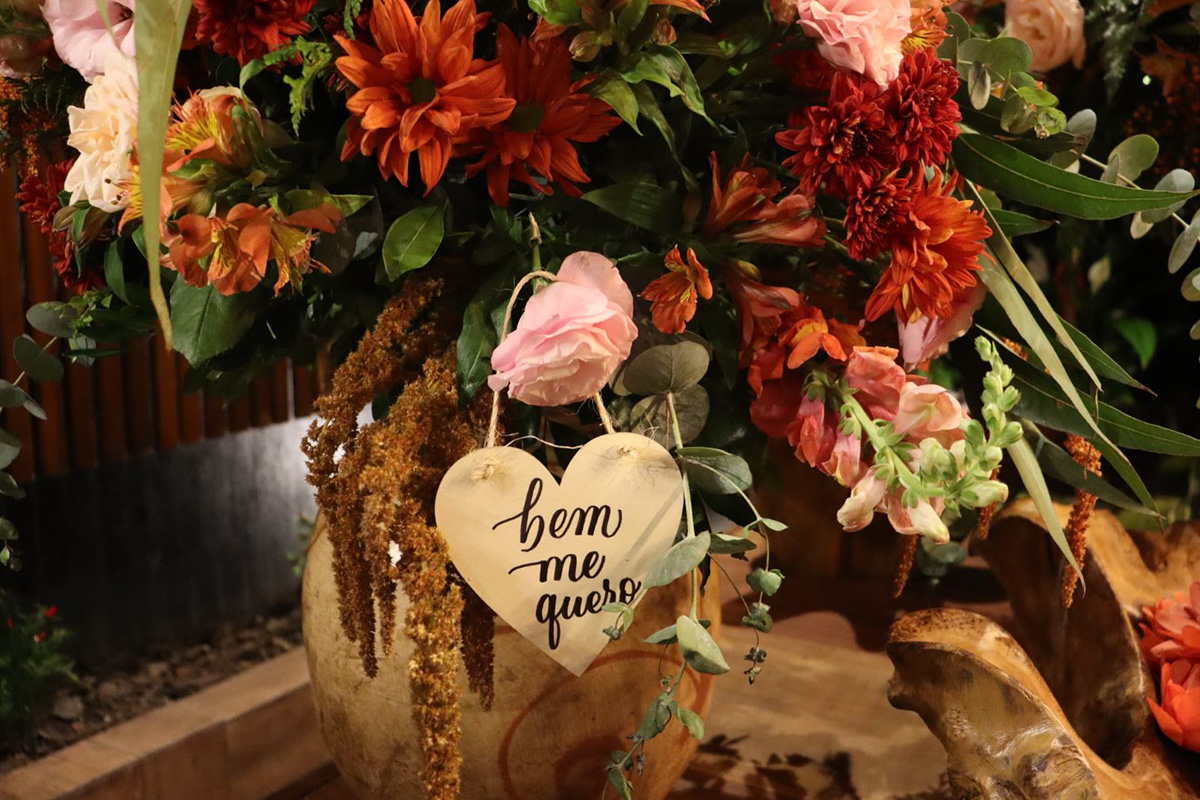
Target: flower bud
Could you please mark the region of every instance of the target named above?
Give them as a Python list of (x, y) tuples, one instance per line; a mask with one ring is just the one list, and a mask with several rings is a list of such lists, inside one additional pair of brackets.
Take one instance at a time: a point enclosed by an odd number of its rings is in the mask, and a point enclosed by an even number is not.
[(962, 503), (971, 508), (982, 508), (1006, 501), (1009, 493), (1007, 485), (999, 481), (993, 480), (986, 480), (964, 489), (961, 497)]
[(673, 44), (676, 41), (677, 35), (676, 31), (668, 18), (664, 16), (659, 18), (654, 27), (651, 38), (656, 44), (665, 46)]
[(569, 46), (569, 50), (573, 59), (582, 62), (590, 62), (598, 56), (606, 43), (605, 39), (611, 40), (611, 36), (594, 31), (585, 31), (576, 35)]

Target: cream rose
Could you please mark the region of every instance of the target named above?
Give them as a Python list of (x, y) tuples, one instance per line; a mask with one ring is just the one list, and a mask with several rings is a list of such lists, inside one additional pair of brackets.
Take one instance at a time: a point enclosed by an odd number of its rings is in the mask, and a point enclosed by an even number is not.
[(137, 136), (138, 90), (135, 61), (116, 50), (106, 56), (104, 74), (98, 76), (85, 93), (84, 108), (68, 107), (70, 134), (67, 143), (80, 153), (65, 179), (65, 189), (70, 192), (72, 203), (83, 201), (112, 214), (128, 206), (128, 192), (125, 184), (131, 173), (131, 159)]
[(1039, 72), (1045, 72), (1057, 68), (1072, 59), (1076, 68), (1082, 66), (1086, 47), (1084, 35), (1084, 10), (1078, 0), (1006, 0), (1006, 23), (1011, 35), (1024, 41), (1033, 52), (1032, 69)]

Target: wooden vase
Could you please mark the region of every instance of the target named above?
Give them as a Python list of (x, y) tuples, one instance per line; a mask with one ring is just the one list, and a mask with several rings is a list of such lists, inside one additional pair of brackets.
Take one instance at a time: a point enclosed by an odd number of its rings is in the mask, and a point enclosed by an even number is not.
[[(604, 768), (612, 751), (625, 750), (653, 698), (661, 692), (660, 674), (673, 674), (680, 664), (674, 651), (664, 658), (663, 648), (644, 644), (642, 639), (688, 611), (688, 587), (680, 582), (651, 591), (637, 608), (635, 625), (619, 640), (610, 644), (582, 676), (576, 678), (498, 619), (495, 641), (495, 698), (491, 710), (482, 709), (478, 696), (464, 689), (462, 700), (462, 799), (471, 800), (567, 800), (600, 796), (606, 778)], [(369, 680), (362, 670), (355, 645), (346, 638), (339, 623), (330, 545), (319, 523), (308, 555), (303, 584), (303, 628), (319, 726), (345, 781), (361, 800), (417, 800), (425, 796), (418, 776), (423, 760), (412, 712), (407, 664), (413, 647), (400, 630), (392, 653), (380, 657), (378, 677)], [(692, 758), (698, 744), (677, 722), (647, 744), (645, 774), (631, 777), (638, 800), (661, 800), (671, 790)], [(678, 692), (680, 704), (706, 716), (714, 689), (714, 679), (688, 670)], [(719, 590), (712, 576), (699, 614), (710, 619), (715, 633), (720, 627)], [(403, 620), (408, 600), (399, 595), (397, 618)]]

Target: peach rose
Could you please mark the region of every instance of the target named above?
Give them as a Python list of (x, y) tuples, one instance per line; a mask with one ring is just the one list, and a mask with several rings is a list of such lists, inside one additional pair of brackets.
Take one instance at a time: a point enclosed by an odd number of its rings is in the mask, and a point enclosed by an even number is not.
[(862, 74), (883, 88), (897, 77), (903, 56), (902, 42), (911, 31), (912, 9), (909, 0), (795, 0), (797, 20), (807, 35), (818, 39), (817, 49), (822, 56), (837, 67)]
[(1045, 72), (1057, 68), (1072, 59), (1076, 68), (1082, 67), (1086, 46), (1084, 35), (1084, 10), (1078, 0), (1006, 0), (1006, 23), (1011, 35), (1024, 41), (1032, 49), (1033, 56), (1031, 68), (1035, 71)]
[(68, 144), (80, 153), (66, 176), (65, 189), (70, 192), (72, 204), (84, 200), (93, 206), (112, 214), (126, 207), (129, 201), (126, 183), (131, 174), (132, 154), (136, 141), (139, 97), (135, 61), (117, 50), (110, 50), (105, 61), (105, 73), (99, 76), (85, 92), (83, 108), (72, 106), (68, 108), (69, 133)]
[(494, 350), (491, 361), (495, 374), (489, 377), (489, 386), (494, 392), (507, 388), (512, 398), (534, 406), (555, 406), (579, 402), (597, 393), (628, 354), (638, 331), (632, 319), (633, 296), (612, 262), (601, 254), (581, 251), (565, 258), (555, 281), (537, 292), (527, 304), (514, 331)]
[(1161, 693), (1163, 700), (1161, 706), (1152, 699), (1148, 698), (1151, 710), (1163, 733), (1179, 746), (1200, 753), (1200, 664), (1184, 660), (1163, 663), (1161, 674)]

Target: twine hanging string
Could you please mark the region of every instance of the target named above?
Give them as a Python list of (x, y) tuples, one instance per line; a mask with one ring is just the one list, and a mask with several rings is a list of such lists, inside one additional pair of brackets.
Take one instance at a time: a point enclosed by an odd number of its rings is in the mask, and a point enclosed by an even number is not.
[[(543, 270), (535, 270), (522, 277), (513, 290), (506, 308), (498, 344), (502, 344), (508, 333), (514, 308), (522, 290), (530, 281), (539, 278), (552, 282), (556, 280), (556, 274)], [(489, 448), (496, 446), (502, 390), (498, 389), (493, 392), (490, 420), (485, 446)], [(602, 424), (608, 434), (616, 433), (611, 418), (603, 403), (599, 391), (592, 398), (597, 408)]]

